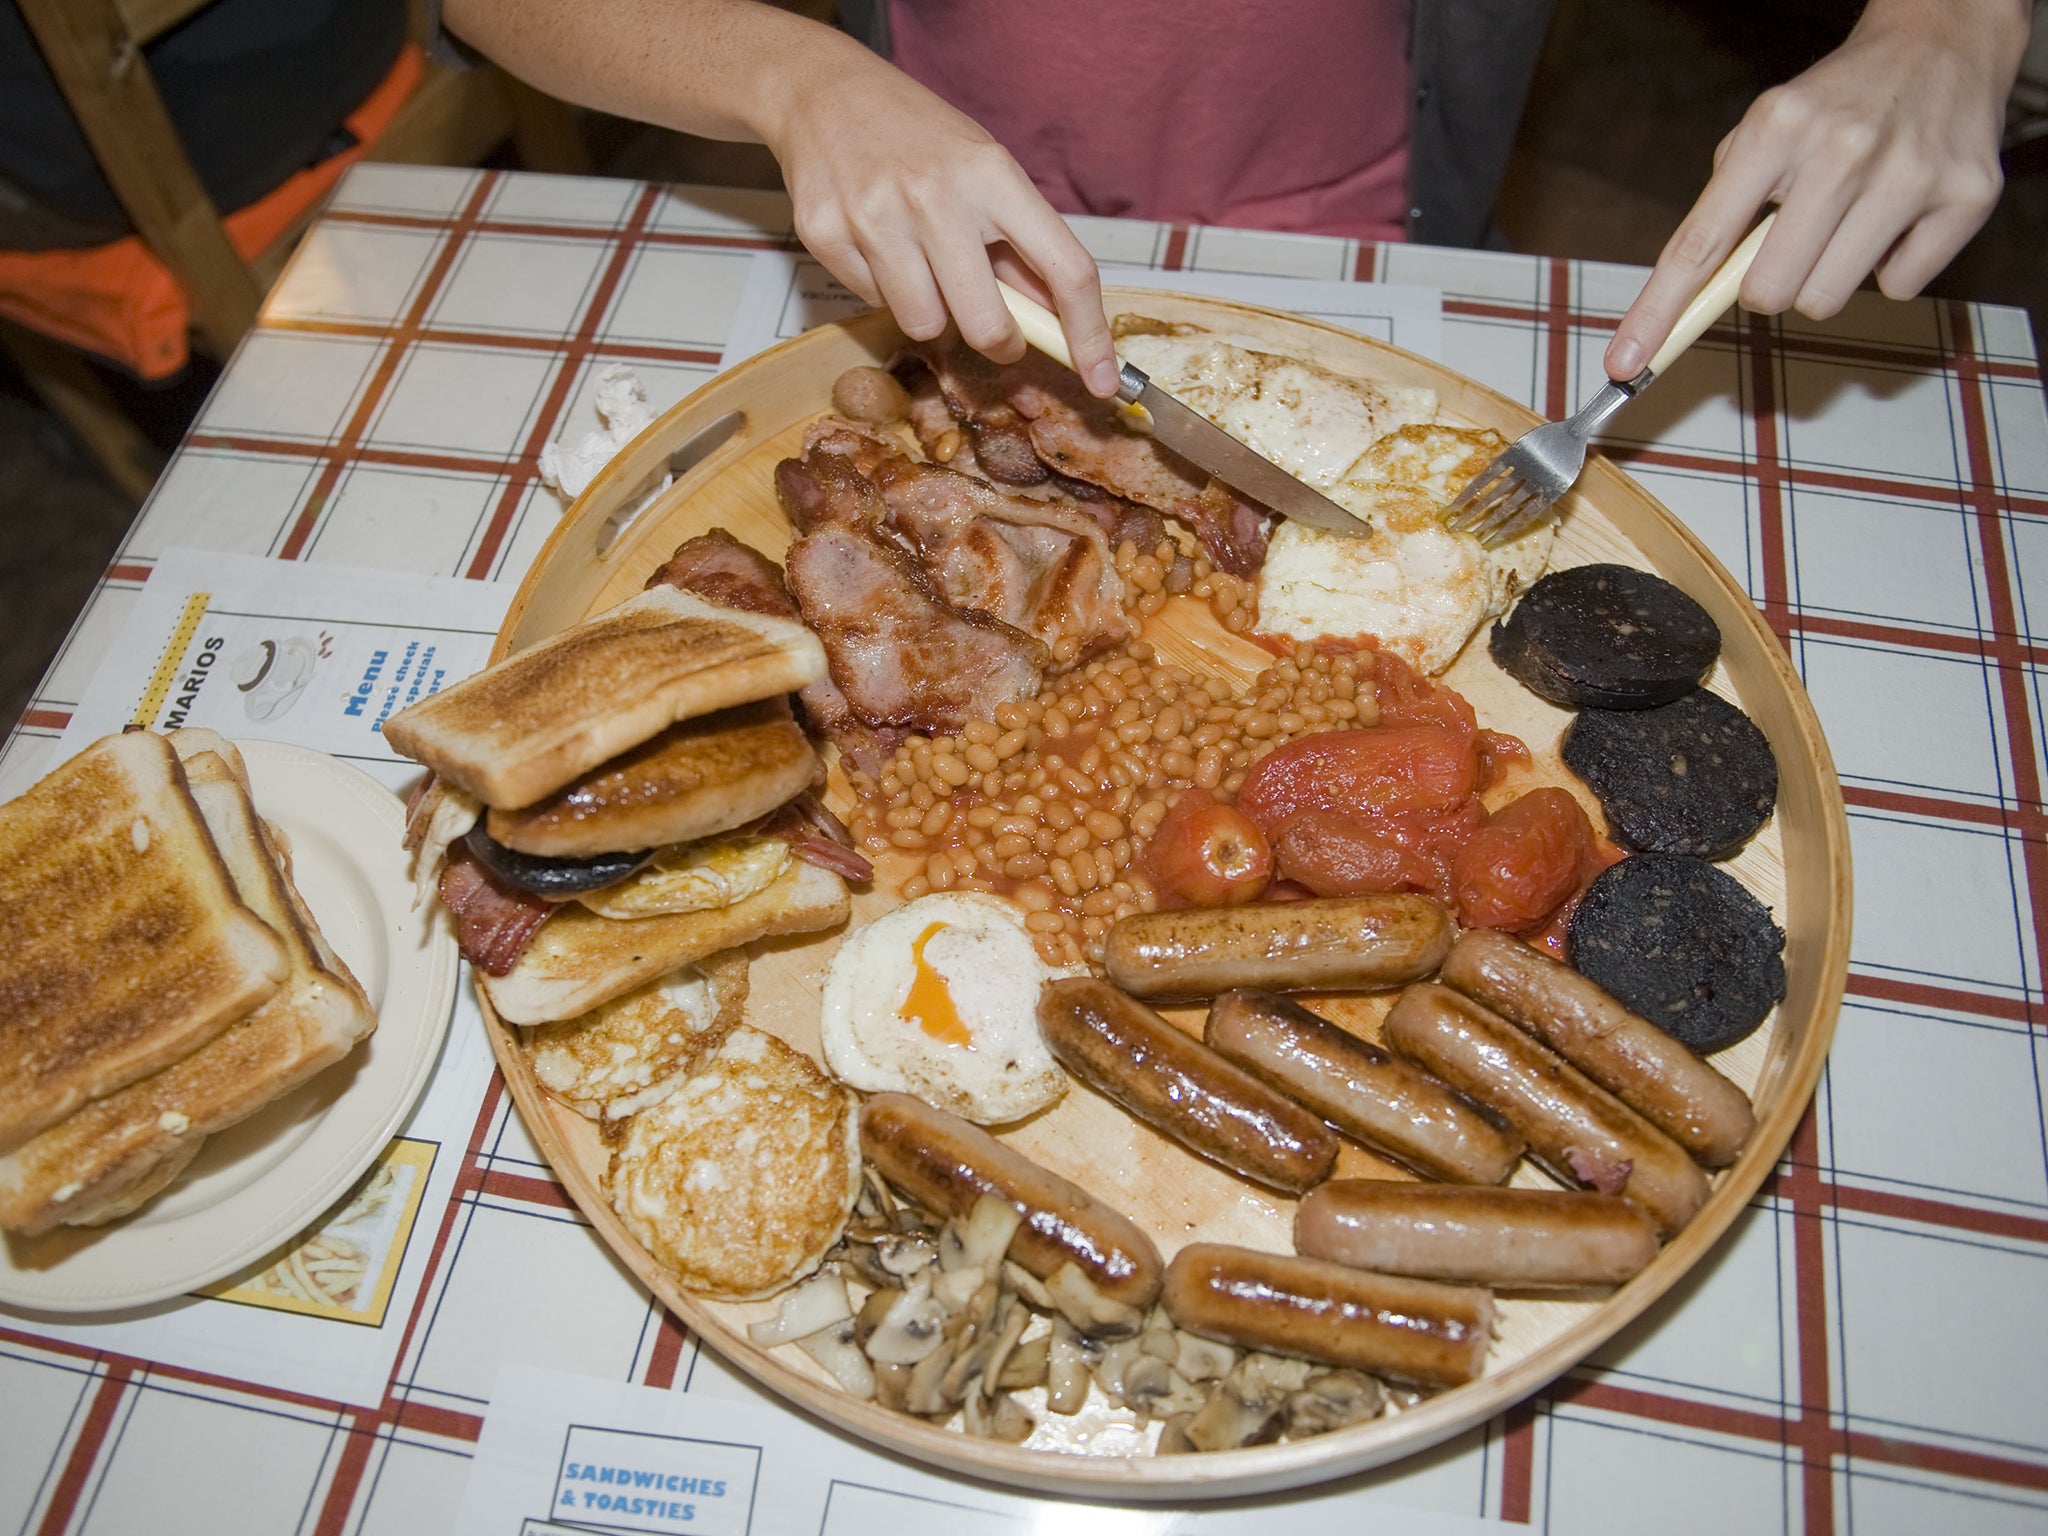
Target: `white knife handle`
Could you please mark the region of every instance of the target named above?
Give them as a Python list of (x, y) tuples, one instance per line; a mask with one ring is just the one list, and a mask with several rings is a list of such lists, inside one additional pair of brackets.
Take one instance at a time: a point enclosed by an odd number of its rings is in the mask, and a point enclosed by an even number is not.
[(1776, 213), (1774, 209), (1736, 246), (1681, 314), (1673, 329), (1647, 366), (1652, 374), (1660, 375), (1729, 309), (1737, 297), (1742, 282), (1775, 221)]
[(1060, 321), (1056, 315), (999, 278), (997, 285), (1004, 302), (1028, 344), (1071, 370), (1074, 365)]

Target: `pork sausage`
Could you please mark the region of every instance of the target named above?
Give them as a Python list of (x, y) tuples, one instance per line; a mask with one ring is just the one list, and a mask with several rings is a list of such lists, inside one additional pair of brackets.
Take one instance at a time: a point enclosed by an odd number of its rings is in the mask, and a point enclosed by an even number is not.
[(947, 1217), (967, 1215), (982, 1195), (993, 1195), (1019, 1211), (1023, 1218), (1007, 1254), (1039, 1278), (1048, 1278), (1067, 1262), (1074, 1262), (1104, 1297), (1140, 1309), (1149, 1306), (1159, 1293), (1164, 1265), (1153, 1243), (1132, 1221), (1071, 1182), (1042, 1167), (973, 1124), (905, 1093), (876, 1093), (865, 1098), (860, 1115), (861, 1152), (883, 1177), (930, 1210)]
[(1532, 1155), (1562, 1179), (1628, 1197), (1648, 1211), (1665, 1237), (1676, 1232), (1705, 1201), (1709, 1187), (1704, 1173), (1674, 1141), (1542, 1044), (1477, 1003), (1448, 988), (1426, 983), (1406, 988), (1385, 1021), (1382, 1037), (1390, 1048), (1501, 1115), (1528, 1143)]
[(1672, 1036), (1633, 1013), (1590, 980), (1516, 938), (1490, 930), (1473, 929), (1460, 936), (1443, 963), (1442, 980), (1529, 1031), (1678, 1142), (1701, 1163), (1716, 1168), (1733, 1162), (1755, 1125), (1752, 1105), (1742, 1090)]
[(1639, 1205), (1620, 1197), (1588, 1192), (1407, 1183), (1363, 1178), (1326, 1181), (1306, 1196), (1295, 1213), (1295, 1246), (1300, 1253), (1379, 1272), (1501, 1287), (1605, 1286), (1627, 1280), (1652, 1259), (1660, 1248), (1655, 1226)]
[(1114, 924), (1105, 941), (1104, 963), (1111, 980), (1133, 994), (1146, 997), (1199, 998), (1242, 987), (1278, 991), (1330, 991), (1391, 988), (1425, 977), (1437, 969), (1455, 933), (1446, 909), (1426, 897), (1405, 894), (1356, 896), (1133, 914)]
[(1038, 1010), (1040, 1031), (1053, 1055), (1069, 1072), (1156, 1130), (1240, 1175), (1297, 1196), (1327, 1175), (1340, 1148), (1336, 1137), (1318, 1116), (1250, 1075), (1132, 998), (1089, 976), (1047, 981), (1041, 992)]
[(1232, 1061), (1314, 1110), (1343, 1132), (1432, 1178), (1462, 1183), (1497, 1184), (1506, 1178), (1524, 1149), (1523, 1140), (1424, 1071), (1279, 995), (1238, 990), (1224, 994), (1210, 1008), (1204, 1035), (1206, 1043)]
[(1490, 1345), (1494, 1319), (1494, 1298), (1484, 1289), (1366, 1272), (1328, 1261), (1208, 1243), (1185, 1246), (1168, 1266), (1162, 1301), (1174, 1324), (1198, 1335), (1242, 1347), (1299, 1357), (1425, 1386), (1454, 1386), (1478, 1377)]

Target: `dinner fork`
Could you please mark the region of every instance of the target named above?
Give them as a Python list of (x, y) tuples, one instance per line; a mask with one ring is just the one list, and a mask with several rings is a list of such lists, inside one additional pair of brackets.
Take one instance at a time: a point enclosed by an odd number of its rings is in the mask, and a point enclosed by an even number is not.
[(1546, 517), (1582, 471), (1590, 440), (1621, 406), (1639, 394), (1728, 309), (1776, 217), (1773, 211), (1728, 255), (1680, 316), (1669, 336), (1646, 367), (1628, 381), (1609, 381), (1570, 418), (1533, 428), (1500, 453), (1468, 483), (1444, 511), (1444, 521), (1452, 531), (1470, 533), (1488, 548), (1528, 532)]

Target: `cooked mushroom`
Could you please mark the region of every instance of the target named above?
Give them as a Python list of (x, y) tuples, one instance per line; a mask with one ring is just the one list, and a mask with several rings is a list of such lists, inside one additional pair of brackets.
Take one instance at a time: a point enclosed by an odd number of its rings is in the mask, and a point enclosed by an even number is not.
[(1187, 1427), (1194, 1416), (1190, 1413), (1181, 1413), (1164, 1420), (1155, 1449), (1155, 1454), (1164, 1455), (1192, 1453), (1196, 1448), (1187, 1436)]
[(1046, 1282), (1045, 1288), (1054, 1305), (1082, 1334), (1100, 1338), (1119, 1338), (1137, 1333), (1144, 1323), (1144, 1314), (1134, 1307), (1104, 1297), (1078, 1266), (1070, 1261), (1062, 1265)]
[(1171, 1365), (1177, 1360), (1179, 1352), (1175, 1327), (1162, 1306), (1155, 1306), (1147, 1318), (1140, 1336), (1140, 1347), (1145, 1353)]
[(938, 1254), (941, 1269), (948, 1271), (979, 1267), (993, 1273), (998, 1269), (1022, 1218), (1015, 1208), (992, 1195), (982, 1195), (964, 1220), (956, 1218), (946, 1223), (939, 1237)]
[(834, 1324), (797, 1340), (798, 1347), (830, 1371), (841, 1387), (855, 1397), (866, 1399), (874, 1396), (876, 1385), (872, 1366), (855, 1341), (855, 1320), (850, 1316)]
[(1086, 1401), (1089, 1377), (1088, 1365), (1075, 1330), (1064, 1316), (1055, 1316), (1049, 1338), (1047, 1368), (1047, 1407), (1050, 1412), (1066, 1415), (1077, 1414)]
[(921, 1234), (889, 1233), (878, 1236), (873, 1245), (876, 1262), (889, 1275), (907, 1278), (934, 1262), (938, 1252), (936, 1246)]
[[(998, 1369), (996, 1386), (1003, 1390), (1022, 1390), (1047, 1384), (1050, 1334), (1043, 1333), (1033, 1338), (1021, 1340), (1008, 1354)], [(1027, 1327), (1031, 1315), (1020, 1307), (1017, 1315), (1025, 1318)]]
[(1014, 1444), (1021, 1443), (1028, 1438), (1036, 1426), (1034, 1418), (1010, 1394), (1004, 1393), (994, 1399), (990, 1437), (996, 1440)]
[(748, 1336), (756, 1346), (767, 1348), (796, 1341), (852, 1318), (853, 1314), (843, 1278), (838, 1273), (822, 1272), (784, 1292), (776, 1317), (749, 1324)]
[(881, 425), (902, 419), (909, 411), (909, 397), (901, 384), (883, 368), (862, 365), (847, 369), (835, 380), (832, 390), (833, 407), (842, 415), (864, 424)]
[(870, 1358), (879, 1363), (915, 1365), (929, 1357), (941, 1342), (946, 1315), (932, 1294), (929, 1280), (922, 1273), (901, 1292), (877, 1292), (863, 1308), (863, 1318), (879, 1296), (888, 1299), (874, 1325), (861, 1342)]
[(979, 1266), (947, 1270), (943, 1265), (931, 1283), (933, 1295), (949, 1313), (967, 1312), (976, 1308), (976, 1299), (983, 1289), (995, 1283), (988, 1278), (990, 1271)]
[(1237, 1352), (1229, 1346), (1182, 1331), (1176, 1331), (1175, 1368), (1183, 1378), (1191, 1382), (1220, 1379), (1236, 1364)]
[(1121, 1375), (1120, 1394), (1126, 1406), (1147, 1417), (1167, 1416), (1194, 1412), (1204, 1405), (1206, 1395), (1180, 1377), (1167, 1362), (1156, 1355), (1144, 1352), (1140, 1352), (1128, 1361)]
[(1052, 1313), (1059, 1310), (1043, 1281), (1013, 1261), (1006, 1260), (1002, 1266), (1002, 1277), (1005, 1283), (1028, 1303), (1041, 1312)]
[[(1303, 1362), (1286, 1362), (1268, 1354), (1252, 1353), (1240, 1360), (1211, 1392), (1185, 1428), (1189, 1441), (1199, 1450), (1227, 1450), (1253, 1444), (1277, 1434), (1288, 1394), (1306, 1384), (1307, 1365)], [(1284, 1367), (1290, 1364), (1302, 1366), (1299, 1376)]]
[(954, 1360), (954, 1346), (952, 1340), (942, 1340), (940, 1345), (913, 1366), (904, 1390), (904, 1411), (927, 1417), (948, 1418), (958, 1405), (958, 1400), (947, 1400), (940, 1388)]
[(1288, 1395), (1284, 1409), (1286, 1433), (1297, 1437), (1317, 1435), (1348, 1425), (1377, 1418), (1385, 1410), (1386, 1391), (1377, 1379), (1348, 1369), (1313, 1373), (1304, 1387)]
[(908, 1366), (878, 1363), (873, 1366), (876, 1401), (882, 1406), (898, 1412), (907, 1412), (906, 1396), (913, 1368)]
[(989, 1353), (983, 1365), (980, 1381), (980, 1393), (985, 1397), (992, 1397), (999, 1388), (1010, 1359), (1031, 1319), (1028, 1310), (1007, 1293), (1002, 1296), (1000, 1305), (993, 1322), (995, 1333)]

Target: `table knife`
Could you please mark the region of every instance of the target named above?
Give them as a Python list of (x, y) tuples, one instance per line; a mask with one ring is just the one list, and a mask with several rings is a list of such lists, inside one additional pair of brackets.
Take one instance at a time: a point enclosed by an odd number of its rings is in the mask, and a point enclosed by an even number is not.
[[(1118, 399), (1149, 413), (1153, 436), (1163, 445), (1248, 498), (1284, 516), (1321, 529), (1356, 536), (1366, 532), (1366, 525), (1327, 497), (1160, 388), (1143, 371), (1119, 358)], [(1005, 283), (998, 282), (1005, 303), (1029, 344), (1069, 369), (1074, 366), (1060, 323), (1054, 314)]]

